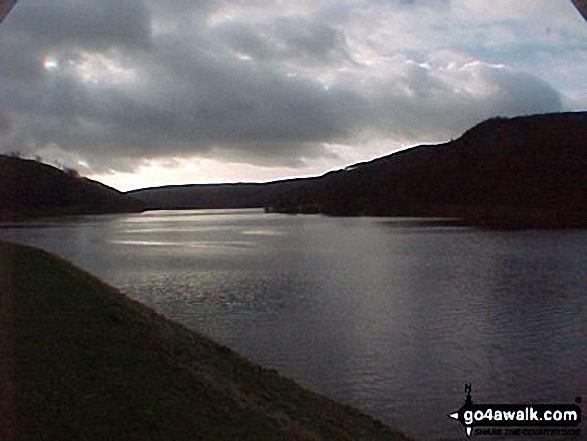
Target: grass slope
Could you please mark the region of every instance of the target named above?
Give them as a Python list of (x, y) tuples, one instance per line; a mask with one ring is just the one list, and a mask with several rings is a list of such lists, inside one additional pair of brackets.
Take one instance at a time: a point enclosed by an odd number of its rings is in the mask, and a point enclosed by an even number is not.
[(253, 364), (222, 345), (167, 319), (58, 257), (34, 248), (0, 242), (0, 279), (4, 289), (0, 294), (4, 320), (4, 332), (10, 336), (14, 371), (13, 405), (16, 416), (16, 430), (24, 439), (225, 440), (342, 440), (353, 439), (376, 440), (402, 440), (406, 438), (360, 412), (307, 390), (272, 371)]

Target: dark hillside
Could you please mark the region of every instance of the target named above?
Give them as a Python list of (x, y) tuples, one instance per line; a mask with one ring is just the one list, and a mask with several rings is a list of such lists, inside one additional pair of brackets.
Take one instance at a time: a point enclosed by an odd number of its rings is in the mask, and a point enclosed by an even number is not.
[(587, 211), (582, 202), (587, 198), (587, 112), (488, 120), (465, 133), (460, 139), (442, 145), (417, 147), (357, 166), (346, 172), (338, 172), (323, 178), (316, 193), (318, 202), (323, 206), (323, 211), (344, 214), (383, 214), (480, 217), (508, 216), (567, 216), (584, 215)]
[(230, 184), (210, 186), (198, 185), (136, 190), (133, 195), (144, 200), (153, 208), (214, 208), (265, 207), (282, 212), (319, 212), (337, 215), (385, 215), (459, 217), (478, 222), (509, 221), (548, 226), (587, 225), (587, 209), (584, 205), (587, 195), (587, 112), (578, 112), (489, 119), (466, 132), (458, 139), (441, 145), (419, 146), (368, 162), (358, 164), (315, 178), (281, 181), (264, 184)]
[(142, 211), (144, 206), (143, 202), (130, 197), (98, 182), (78, 176), (74, 173), (68, 173), (49, 165), (32, 160), (27, 160), (16, 157), (0, 155), (0, 216), (5, 217), (34, 216), (68, 214), (93, 214)]

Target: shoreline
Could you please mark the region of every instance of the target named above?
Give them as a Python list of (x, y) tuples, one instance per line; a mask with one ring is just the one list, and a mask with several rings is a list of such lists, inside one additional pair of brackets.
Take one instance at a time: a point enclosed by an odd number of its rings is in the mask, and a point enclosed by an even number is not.
[(57, 256), (31, 247), (0, 242), (0, 263), (13, 288), (12, 326), (15, 331), (12, 342), (15, 386), (14, 412), (18, 422), (19, 439), (37, 439), (40, 434), (50, 439), (242, 439), (409, 440), (405, 436), (357, 410), (310, 391), (271, 370), (255, 365), (226, 347), (159, 314)]
[(16, 439), (17, 435), (16, 431), (17, 425), (15, 410), (16, 405), (15, 400), (15, 372), (13, 360), (14, 356), (12, 337), (14, 333), (12, 328), (13, 302), (14, 295), (8, 271), (8, 267), (0, 251), (0, 294), (0, 337), (0, 439), (10, 440)]

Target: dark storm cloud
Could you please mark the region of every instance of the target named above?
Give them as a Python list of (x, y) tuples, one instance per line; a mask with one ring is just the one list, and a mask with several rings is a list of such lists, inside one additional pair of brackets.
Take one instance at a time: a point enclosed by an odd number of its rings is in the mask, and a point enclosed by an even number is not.
[[(562, 100), (559, 92), (552, 88), (549, 84), (530, 74), (515, 72), (504, 68), (479, 64), (474, 64), (462, 68), (457, 81), (449, 82), (430, 69), (412, 65), (402, 77), (392, 83), (383, 83), (378, 86), (381, 93), (372, 99), (372, 114), (365, 119), (365, 125), (373, 124), (376, 133), (396, 139), (409, 140), (417, 138), (423, 141), (431, 141), (450, 137), (485, 119), (497, 116), (511, 116), (558, 111), (562, 109)], [(466, 90), (467, 81), (475, 88), (487, 91), (481, 95), (472, 90)]]
[(324, 154), (320, 147), (308, 149), (309, 143), (319, 144), (323, 140), (343, 138), (349, 134), (353, 125), (352, 111), (361, 101), (360, 97), (348, 90), (327, 91), (319, 84), (309, 80), (289, 78), (281, 72), (267, 69), (259, 64), (185, 47), (187, 43), (163, 36), (155, 42), (152, 50), (135, 60), (141, 80), (140, 91), (82, 83), (73, 75), (57, 74), (33, 88), (15, 83), (11, 101), (13, 107), (29, 115), (13, 137), (10, 148), (15, 149), (27, 140), (54, 142), (64, 149), (91, 156), (108, 152), (113, 156), (139, 156), (186, 155), (207, 152), (213, 147), (226, 149), (237, 156), (239, 150), (260, 163), (265, 155), (273, 163), (278, 156), (289, 164), (299, 163), (296, 155), (317, 156)]
[(10, 81), (15, 81), (30, 82), (38, 80), (42, 73), (42, 65), (41, 61), (45, 54), (44, 49), (35, 45), (32, 39), (22, 38), (5, 29), (0, 29), (0, 75), (3, 82)]
[(225, 45), (232, 50), (246, 54), (260, 60), (266, 60), (278, 56), (279, 51), (272, 42), (263, 37), (262, 33), (268, 31), (260, 26), (254, 27), (248, 24), (237, 22), (238, 23), (231, 22), (222, 24), (214, 27), (210, 32), (211, 36), (217, 38), (219, 42)]
[(338, 60), (350, 58), (347, 51), (347, 47), (344, 35), (340, 30), (326, 24), (318, 22), (311, 22), (298, 18), (284, 18), (276, 21), (277, 34), (286, 47), (284, 55), (303, 60), (314, 60), (325, 61), (334, 58)]
[[(195, 15), (205, 17), (207, 13), (215, 10), (223, 4), (230, 4), (230, 1), (222, 0), (175, 0), (171, 1), (155, 0), (145, 0), (144, 2), (152, 13), (159, 19), (166, 19), (178, 22), (184, 17)], [(258, 2), (251, 0), (247, 3), (254, 4)]]
[(46, 57), (51, 56), (67, 61), (76, 57), (80, 49), (92, 51), (105, 50), (111, 47), (145, 49), (150, 45), (151, 36), (149, 12), (140, 0), (102, 0), (98, 2), (83, 0), (38, 0), (34, 1), (21, 1), (13, 11), (9, 20), (5, 21), (0, 29), (0, 74), (3, 79), (30, 83), (42, 83), (48, 80), (43, 67), (43, 61)]
[(159, 109), (171, 112), (176, 116), (179, 124), (184, 120), (190, 128), (189, 132), (199, 133), (200, 140), (235, 141), (264, 141), (288, 140), (317, 141), (334, 136), (341, 136), (346, 133), (350, 118), (345, 116), (359, 99), (354, 93), (343, 90), (327, 91), (319, 84), (308, 79), (289, 78), (281, 71), (267, 68), (260, 64), (183, 48), (179, 41), (167, 41), (160, 44), (150, 60), (147, 69), (151, 74), (148, 79), (148, 86), (158, 90), (148, 97)]
[(450, 5), (450, 0), (399, 0), (400, 5), (406, 7), (413, 6), (420, 7), (445, 7)]
[(521, 72), (502, 72), (498, 70), (494, 70), (486, 69), (485, 74), (486, 78), (496, 90), (487, 100), (488, 107), (498, 109), (506, 116), (512, 116), (522, 114), (527, 114), (538, 111), (561, 110), (562, 106), (562, 99), (560, 93), (554, 89), (550, 84), (530, 74)]
[[(166, 2), (130, 0), (57, 0), (21, 2), (8, 26), (0, 28), (0, 114), (0, 150), (38, 150), (51, 146), (88, 160), (94, 169), (115, 168), (146, 158), (208, 154), (228, 161), (301, 167), (306, 159), (335, 156), (325, 143), (351, 144), (357, 139), (391, 139), (398, 142), (444, 139), (489, 116), (560, 110), (561, 95), (547, 83), (532, 75), (481, 63), (452, 70), (422, 67), (406, 59), (392, 60), (374, 52), (367, 37), (365, 45), (357, 36), (365, 29), (353, 27), (353, 7), (367, 16), (374, 13), (370, 2), (347, 2), (343, 5), (323, 1), (314, 9), (311, 2), (300, 2), (299, 11), (281, 15), (274, 1), (250, 1), (245, 9), (240, 1), (187, 1)], [(450, 4), (446, 1), (415, 0), (409, 4), (399, 1), (388, 3), (397, 10)], [(254, 6), (261, 12), (252, 16), (242, 16)], [(387, 2), (373, 2), (380, 9)]]
[(20, 38), (34, 40), (35, 44), (45, 47), (59, 45), (78, 45), (88, 48), (100, 48), (116, 45), (145, 46), (149, 44), (150, 36), (150, 15), (141, 0), (102, 0), (98, 1), (76, 0), (37, 0), (26, 2), (19, 2), (18, 7), (14, 9), (12, 20), (5, 25), (9, 28), (5, 31), (17, 34)]
[(294, 60), (298, 63), (323, 64), (332, 61), (350, 60), (344, 35), (342, 31), (325, 23), (297, 16), (280, 18), (270, 25), (253, 25), (246, 23), (230, 21), (212, 28), (209, 33), (210, 37), (217, 39), (231, 49), (260, 60), (265, 60), (275, 59), (279, 61)]
[(5, 111), (3, 107), (0, 102), (0, 136), (5, 133), (8, 133), (11, 128), (12, 124), (12, 121), (10, 115)]

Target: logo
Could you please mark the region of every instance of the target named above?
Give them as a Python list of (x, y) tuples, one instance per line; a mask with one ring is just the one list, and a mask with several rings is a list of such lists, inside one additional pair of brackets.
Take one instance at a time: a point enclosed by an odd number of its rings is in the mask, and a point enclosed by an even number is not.
[(581, 434), (578, 426), (581, 422), (581, 409), (577, 404), (581, 402), (580, 397), (575, 400), (576, 404), (475, 404), (471, 397), (472, 384), (465, 384), (466, 397), (465, 402), (458, 411), (448, 415), (449, 418), (459, 421), (465, 428), (467, 437), (470, 438), (472, 434), (481, 435), (516, 436), (576, 436)]

